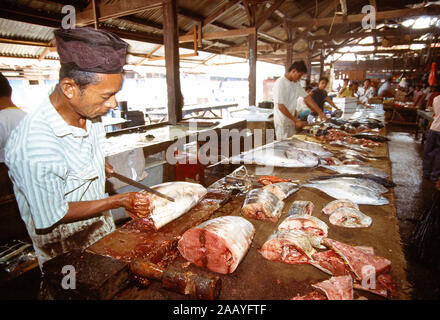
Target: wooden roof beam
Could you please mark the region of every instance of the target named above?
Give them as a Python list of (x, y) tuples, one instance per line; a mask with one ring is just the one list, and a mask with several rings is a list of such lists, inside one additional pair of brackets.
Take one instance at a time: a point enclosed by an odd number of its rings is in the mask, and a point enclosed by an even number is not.
[(409, 29), (405, 28), (382, 30), (373, 30), (369, 32), (363, 31), (365, 32), (347, 33), (336, 33), (331, 35), (313, 36), (308, 37), (309, 40), (318, 40), (329, 41), (335, 39), (344, 39), (350, 37), (366, 37), (370, 36), (375, 37), (391, 36), (400, 37), (408, 35), (411, 36), (421, 36), (430, 33), (438, 33), (440, 30), (438, 28), (430, 27), (432, 28), (416, 29)]
[[(112, 19), (130, 15), (151, 9), (156, 9), (162, 7), (163, 0), (132, 0), (130, 1), (120, 1), (112, 3), (106, 4), (102, 4), (99, 6), (99, 21), (101, 22), (110, 19)], [(76, 19), (76, 24), (79, 26), (83, 26), (92, 24), (95, 22), (94, 15), (93, 5), (91, 2), (87, 8), (77, 14)]]
[[(255, 28), (245, 28), (243, 29), (233, 29), (231, 30), (218, 32), (204, 33), (202, 39), (207, 40), (214, 39), (233, 38), (238, 37), (247, 36), (251, 34), (256, 34), (256, 32)], [(193, 40), (193, 35), (186, 35), (179, 37), (179, 42), (181, 43), (188, 42), (192, 42)]]
[[(339, 24), (361, 23), (364, 18), (365, 18), (366, 14), (356, 14), (340, 17), (321, 18), (315, 19), (309, 19), (297, 20), (287, 19), (288, 25), (293, 28), (298, 27), (302, 27), (327, 26)], [(384, 11), (380, 12), (376, 12), (376, 21), (387, 20), (385, 19), (404, 18), (427, 15), (430, 16), (435, 16), (440, 14), (440, 5), (432, 5), (432, 6), (420, 8), (404, 9)]]
[(233, 0), (228, 2), (224, 5), (215, 11), (203, 20), (203, 26), (209, 25), (210, 24), (214, 22), (224, 14), (233, 8), (234, 8), (240, 4), (241, 0)]
[(285, 0), (277, 0), (264, 12), (262, 17), (258, 19), (257, 23), (256, 21), (255, 27), (257, 28), (257, 31), (265, 21), (282, 5)]

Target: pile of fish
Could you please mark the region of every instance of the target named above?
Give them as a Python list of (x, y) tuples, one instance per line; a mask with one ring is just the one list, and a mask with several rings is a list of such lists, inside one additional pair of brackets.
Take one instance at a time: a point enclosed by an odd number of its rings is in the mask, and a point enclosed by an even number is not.
[(158, 230), (165, 225), (183, 215), (196, 205), (207, 193), (207, 189), (199, 184), (178, 181), (160, 184), (152, 187), (155, 190), (174, 198), (174, 202), (168, 200), (151, 193), (148, 194), (150, 200), (144, 205), (148, 206), (148, 210), (149, 214), (138, 220), (141, 223), (146, 226), (155, 230)]
[(206, 221), (199, 225), (186, 231), (182, 236), (178, 243), (178, 250), (183, 257), (190, 262), (196, 265), (221, 274), (229, 274), (235, 271), (237, 267), (244, 257), (249, 249), (255, 233), (255, 228), (251, 223), (242, 217), (234, 216), (225, 216)]
[[(268, 238), (259, 251), (264, 258), (271, 261), (276, 261), (288, 264), (309, 264), (337, 278), (323, 284), (330, 284), (339, 277), (349, 277), (351, 281), (346, 280), (351, 290), (355, 289), (367, 291), (386, 297), (395, 294), (395, 287), (389, 273), (391, 262), (385, 258), (375, 255), (374, 249), (370, 247), (353, 246), (328, 238), (328, 227), (325, 222), (311, 215), (313, 208), (313, 203), (306, 201), (295, 201), (290, 208), (288, 216), (279, 225), (277, 230)], [(367, 221), (369, 217), (362, 217), (358, 219), (343, 219), (342, 216), (350, 216), (345, 212), (360, 212), (356, 204), (348, 200), (329, 202), (322, 210), (325, 214), (330, 214), (330, 223), (347, 227), (364, 227), (372, 223)], [(326, 297), (321, 295), (317, 292), (301, 297), (297, 297), (294, 299), (312, 299), (317, 298), (331, 299), (324, 290)], [(337, 294), (335, 299), (342, 299)]]
[(349, 200), (336, 200), (327, 204), (323, 209), (323, 213), (329, 215), (329, 220), (331, 224), (342, 227), (351, 228), (365, 228), (370, 226), (372, 222), (372, 218), (368, 216), (361, 212), (356, 204)]
[(337, 141), (341, 141), (350, 144), (360, 145), (368, 148), (372, 148), (380, 146), (380, 143), (374, 141), (369, 139), (361, 138), (356, 138), (344, 131), (337, 129), (329, 129), (326, 135), (321, 138), (327, 142)]

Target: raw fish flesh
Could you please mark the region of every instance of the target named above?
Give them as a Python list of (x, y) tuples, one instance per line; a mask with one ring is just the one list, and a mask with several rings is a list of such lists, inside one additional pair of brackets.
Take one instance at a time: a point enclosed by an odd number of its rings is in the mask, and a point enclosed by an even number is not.
[(285, 203), (279, 199), (275, 194), (267, 190), (261, 189), (254, 189), (248, 193), (246, 197), (242, 208), (241, 209), (241, 213), (244, 217), (274, 222), (277, 222), (281, 214), (281, 211)]
[(224, 216), (206, 221), (195, 227), (186, 231), (182, 236), (178, 243), (178, 250), (184, 258), (192, 263), (201, 267), (205, 267), (212, 271), (223, 274), (229, 274), (235, 271), (235, 270), (247, 252), (249, 248), (255, 233), (255, 228), (251, 223), (242, 217), (234, 216)]

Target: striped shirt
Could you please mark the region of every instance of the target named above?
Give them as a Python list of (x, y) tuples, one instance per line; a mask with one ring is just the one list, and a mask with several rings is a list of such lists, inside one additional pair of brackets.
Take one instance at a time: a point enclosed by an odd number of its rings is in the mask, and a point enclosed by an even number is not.
[(68, 202), (95, 200), (105, 198), (105, 182), (104, 155), (102, 147), (105, 137), (104, 127), (101, 122), (87, 120), (86, 125), (87, 131), (67, 124), (47, 98), (42, 105), (26, 117), (11, 134), (6, 145), (5, 156), (21, 216), (25, 223), (39, 259), (40, 266), (46, 261), (64, 252), (74, 249), (84, 249), (100, 238), (114, 230), (114, 222), (109, 212), (81, 221), (66, 223), (59, 223), (69, 210)]

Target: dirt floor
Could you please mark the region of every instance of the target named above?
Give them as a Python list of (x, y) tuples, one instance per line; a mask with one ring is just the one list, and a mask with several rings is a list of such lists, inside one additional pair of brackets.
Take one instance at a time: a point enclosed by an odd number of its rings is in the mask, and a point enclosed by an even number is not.
[[(414, 128), (392, 126), (388, 127), (388, 135), (391, 140), (389, 147), (390, 156), (392, 163), (393, 179), (396, 184), (395, 190), (395, 200), (402, 241), (405, 245), (404, 249), (406, 254), (408, 269), (408, 280), (413, 287), (412, 299), (440, 299), (440, 270), (435, 266), (428, 266), (418, 261), (413, 249), (413, 241), (411, 237), (417, 222), (431, 202), (431, 198), (434, 190), (432, 184), (422, 179), (422, 163), (421, 158), (423, 150), (423, 146), (420, 141), (415, 139)], [(35, 270), (13, 283), (0, 289), (0, 299), (35, 299), (40, 284), (39, 277), (39, 271)]]
[(420, 136), (417, 140), (415, 138), (414, 129), (409, 127), (388, 126), (388, 136), (391, 140), (389, 143), (389, 151), (392, 164), (393, 180), (397, 185), (394, 190), (396, 208), (399, 221), (400, 232), (407, 261), (408, 271), (408, 281), (413, 285), (412, 299), (440, 299), (440, 275), (438, 266), (428, 266), (420, 262), (416, 257), (412, 235), (418, 220), (420, 219), (423, 213), (429, 206), (432, 202), (432, 195), (434, 191), (433, 184), (422, 178), (422, 161), (423, 147)]

